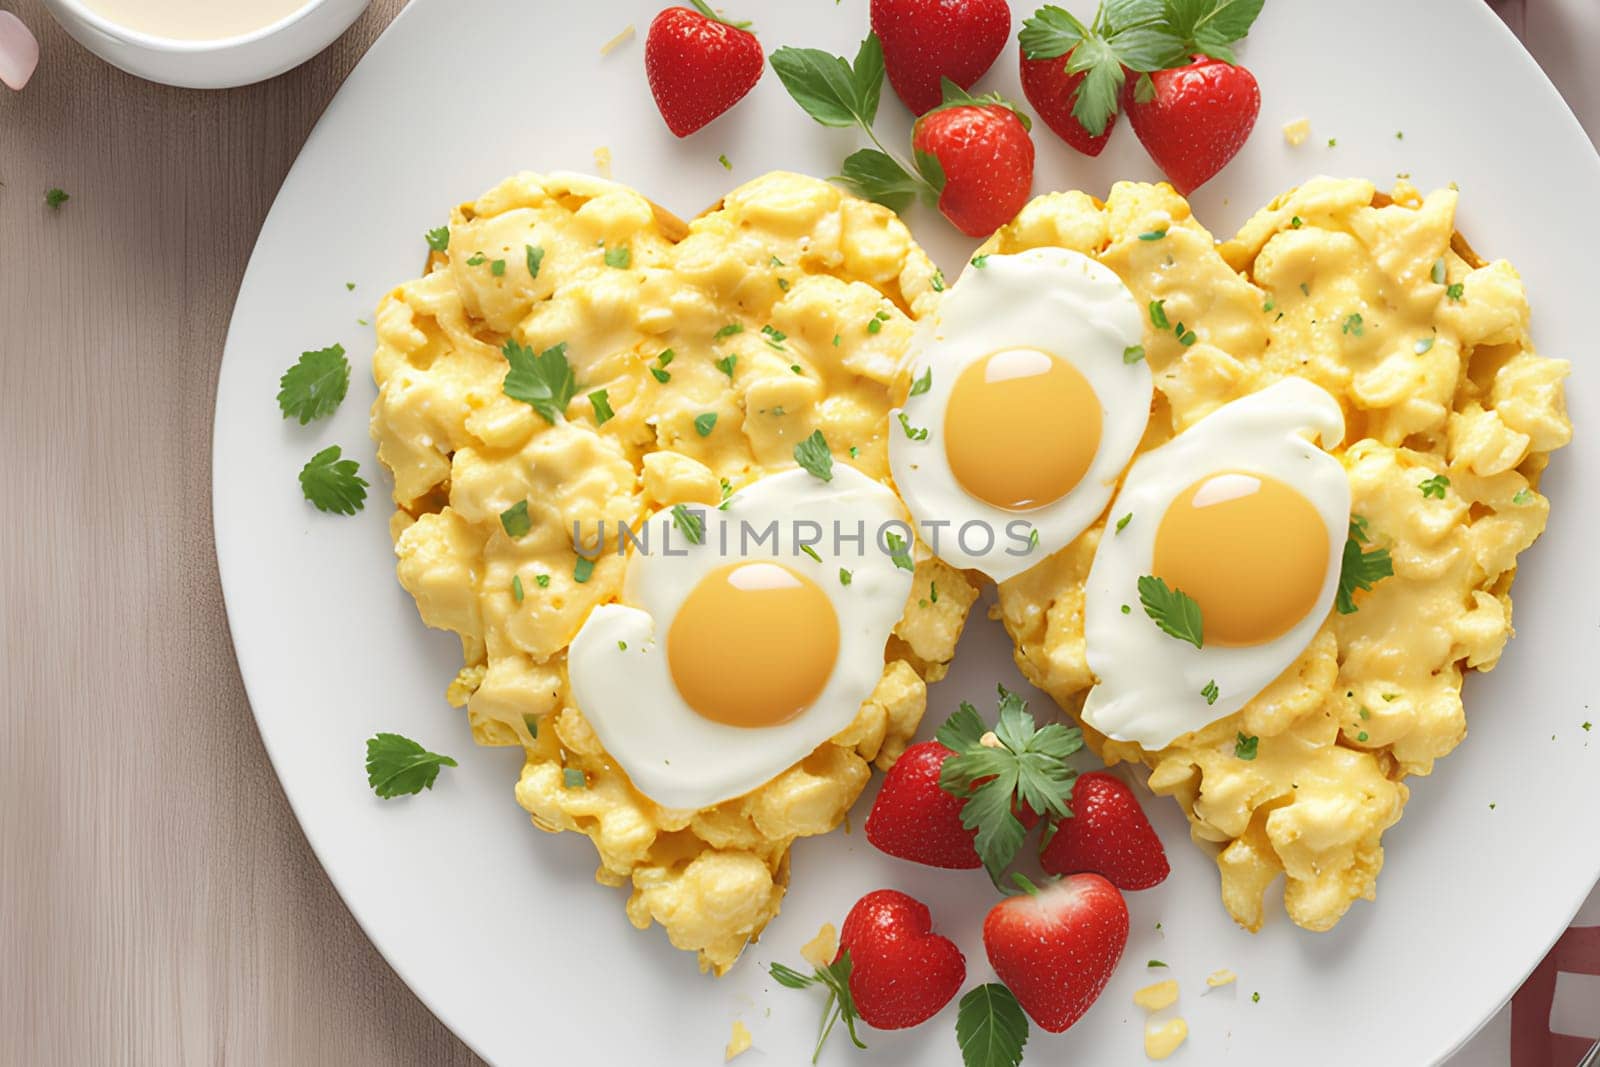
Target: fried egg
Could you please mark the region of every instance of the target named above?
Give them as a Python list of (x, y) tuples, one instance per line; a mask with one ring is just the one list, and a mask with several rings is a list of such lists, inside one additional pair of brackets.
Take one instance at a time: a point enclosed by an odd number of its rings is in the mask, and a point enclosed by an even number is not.
[(573, 697), (602, 743), (640, 791), (666, 808), (702, 809), (743, 794), (774, 778), (851, 723), (883, 674), (883, 650), (913, 584), (905, 513), (893, 491), (852, 467), (837, 464), (828, 482), (798, 468), (759, 479), (734, 494), (723, 508), (683, 503), (653, 514), (634, 535), (620, 538), (631, 548), (620, 601), (595, 608), (571, 644), (568, 665)]
[(1020, 573), (1076, 538), (1105, 508), (1119, 475), (1141, 440), (1149, 415), (1154, 382), (1142, 350), (1143, 318), (1133, 296), (1113, 271), (1080, 252), (1046, 246), (1018, 254), (977, 256), (950, 290), (937, 314), (919, 328), (908, 354), (913, 382), (905, 406), (892, 414), (890, 456), (895, 481), (931, 550), (956, 567), (978, 570), (999, 581)]
[[(1350, 483), (1341, 462), (1308, 439), (1308, 432), (1330, 448), (1341, 443), (1345, 427), (1339, 403), (1326, 391), (1304, 379), (1288, 378), (1215, 410), (1172, 441), (1141, 456), (1132, 466), (1113, 506), (1085, 586), (1086, 659), (1098, 680), (1083, 706), (1083, 720), (1104, 735), (1155, 750), (1243, 707), (1303, 652), (1327, 617), (1336, 593), (1350, 514)], [(1183, 597), (1199, 610), (1175, 626), (1187, 636), (1175, 635), (1156, 621), (1180, 611)]]

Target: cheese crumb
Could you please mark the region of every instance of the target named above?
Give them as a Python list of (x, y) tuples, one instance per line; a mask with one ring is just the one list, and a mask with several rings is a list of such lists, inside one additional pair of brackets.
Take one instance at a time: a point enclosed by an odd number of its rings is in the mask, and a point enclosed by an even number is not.
[(836, 928), (830, 923), (824, 923), (815, 937), (800, 948), (801, 955), (808, 962), (819, 968), (825, 967), (831, 964), (838, 953), (839, 945)]
[(1311, 127), (1309, 119), (1302, 117), (1287, 123), (1283, 126), (1283, 132), (1285, 139), (1289, 145), (1297, 147), (1304, 143), (1309, 136)]
[(600, 52), (601, 56), (605, 56), (631, 39), (636, 33), (634, 24), (629, 24), (620, 32), (601, 46)]
[(1133, 997), (1133, 1003), (1149, 1012), (1156, 1012), (1171, 1006), (1179, 1000), (1179, 983), (1175, 980), (1166, 980), (1145, 987), (1136, 991)]
[(1146, 1024), (1145, 1035), (1145, 1053), (1150, 1059), (1159, 1061), (1170, 1057), (1186, 1040), (1188, 1033), (1187, 1023), (1181, 1018), (1175, 1018), (1162, 1023), (1150, 1022)]
[(725, 1051), (725, 1062), (733, 1059), (752, 1047), (752, 1035), (745, 1025), (739, 1020), (735, 1020), (732, 1024), (731, 1036)]
[(608, 179), (612, 178), (612, 160), (610, 147), (602, 146), (595, 149), (593, 154), (596, 171), (600, 177)]
[(1214, 989), (1232, 984), (1237, 980), (1237, 976), (1233, 970), (1224, 968), (1216, 971), (1207, 977), (1206, 982), (1207, 986)]

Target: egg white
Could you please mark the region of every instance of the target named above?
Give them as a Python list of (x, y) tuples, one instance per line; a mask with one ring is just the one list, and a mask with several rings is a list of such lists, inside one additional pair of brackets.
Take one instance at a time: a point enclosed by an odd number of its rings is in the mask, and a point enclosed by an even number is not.
[[(1107, 736), (1156, 750), (1241, 708), (1302, 654), (1327, 617), (1336, 593), (1350, 513), (1350, 485), (1342, 463), (1304, 436), (1308, 430), (1330, 448), (1343, 440), (1344, 420), (1337, 400), (1304, 378), (1288, 378), (1219, 408), (1166, 444), (1141, 455), (1130, 469), (1111, 512), (1086, 583), (1085, 628), (1087, 662), (1098, 679), (1081, 712), (1086, 723)], [(1300, 491), (1317, 510), (1328, 530), (1328, 566), (1315, 608), (1279, 638), (1245, 647), (1194, 646), (1161, 631), (1140, 605), (1136, 581), (1152, 572), (1156, 532), (1171, 503), (1188, 487), (1214, 473), (1237, 471), (1273, 477)], [(1220, 694), (1209, 706), (1201, 691), (1213, 681)], [(1128, 524), (1118, 533), (1114, 521), (1131, 514)]]
[[(961, 569), (977, 569), (998, 582), (1022, 572), (1071, 542), (1104, 510), (1121, 472), (1142, 438), (1150, 413), (1154, 379), (1146, 361), (1125, 362), (1124, 351), (1143, 342), (1143, 317), (1133, 295), (1113, 271), (1086, 255), (1064, 248), (1040, 247), (1014, 255), (990, 254), (980, 266), (969, 265), (946, 295), (937, 314), (920, 325), (908, 353), (913, 381), (931, 370), (931, 387), (891, 414), (889, 452), (896, 485), (918, 522), (918, 533), (941, 558)], [(967, 493), (955, 478), (944, 452), (943, 429), (950, 395), (960, 374), (976, 361), (1009, 348), (1035, 348), (1067, 361), (1083, 375), (1095, 392), (1102, 411), (1102, 436), (1092, 461), (1079, 484), (1060, 500), (1026, 512), (998, 508)], [(909, 425), (929, 431), (925, 440), (912, 440), (899, 423), (902, 411)], [(990, 547), (980, 527), (972, 529), (963, 546), (961, 530), (976, 521), (995, 533)], [(1027, 464), (1033, 457), (1019, 454), (1014, 462)], [(1038, 531), (1037, 543), (1030, 543), (1029, 529)]]
[[(642, 793), (668, 808), (701, 809), (741, 795), (769, 781), (848, 725), (881, 679), (885, 644), (909, 597), (913, 573), (896, 565), (874, 540), (885, 525), (902, 537), (907, 536), (906, 513), (892, 490), (847, 465), (836, 462), (829, 483), (797, 469), (762, 478), (732, 495), (726, 510), (702, 505), (684, 505), (705, 523), (701, 543), (691, 544), (666, 508), (647, 519), (648, 552), (631, 549), (620, 602), (595, 608), (571, 644), (567, 660), (573, 698), (603, 745)], [(671, 676), (664, 640), (684, 599), (710, 571), (740, 559), (772, 559), (813, 580), (828, 596), (839, 621), (839, 656), (822, 692), (809, 708), (786, 723), (760, 728), (733, 727), (703, 717), (685, 704)], [(796, 547), (806, 521), (820, 528), (819, 563)], [(835, 522), (852, 536), (860, 522), (866, 531), (862, 545), (832, 540)], [(741, 519), (754, 531), (741, 547)], [(849, 586), (839, 580), (841, 567), (852, 572)], [(754, 543), (774, 523), (777, 534)]]

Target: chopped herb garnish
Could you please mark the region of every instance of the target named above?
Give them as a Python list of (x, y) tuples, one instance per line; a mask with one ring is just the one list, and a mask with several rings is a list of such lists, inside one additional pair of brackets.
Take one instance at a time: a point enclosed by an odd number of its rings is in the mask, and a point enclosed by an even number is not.
[(1167, 236), (1167, 230), (1163, 228), (1142, 233), (1138, 235), (1138, 240), (1142, 241), (1151, 242), (1161, 240)]
[(851, 458), (857, 458), (859, 455), (859, 447), (855, 445), (849, 446), (848, 453)]
[(798, 364), (791, 364), (790, 367), (791, 372), (797, 375), (803, 375), (805, 370)]
[(1251, 998), (1253, 1003), (1260, 1003), (1260, 996), (1259, 992), (1253, 992)]
[(453, 758), (428, 751), (415, 741), (395, 733), (379, 733), (367, 740), (365, 766), (369, 785), (378, 797), (388, 799), (404, 795), (413, 795), (432, 788), (442, 767), (454, 767), (458, 764)]
[(1362, 516), (1352, 515), (1347, 540), (1343, 553), (1338, 591), (1336, 597), (1336, 607), (1340, 614), (1351, 614), (1358, 610), (1354, 600), (1354, 592), (1371, 590), (1376, 582), (1393, 575), (1393, 566), (1389, 551), (1385, 549), (1363, 550), (1362, 546), (1370, 541), (1366, 521)]
[(799, 546), (799, 549), (815, 561), (821, 563), (822, 559), (814, 547), (807, 544), (803, 544)]
[(827, 482), (833, 478), (832, 467), (833, 459), (825, 438), (821, 430), (815, 430), (808, 437), (796, 445), (793, 451), (794, 458), (798, 465), (822, 481)]
[(1523, 488), (1516, 493), (1512, 498), (1513, 505), (1523, 506), (1532, 502), (1533, 496), (1531, 490), (1527, 488)]
[(506, 261), (503, 259), (495, 259), (490, 264), (490, 270), (492, 275), (498, 277), (504, 275), (506, 268)]
[(536, 355), (532, 349), (509, 338), (501, 349), (510, 367), (503, 381), (503, 393), (509, 397), (526, 402), (550, 423), (554, 424), (564, 411), (577, 389), (576, 380), (566, 358), (566, 343), (561, 342)]
[(1293, 229), (1298, 229), (1303, 227), (1304, 223), (1301, 217), (1295, 214), (1290, 221), (1290, 227)]
[(631, 265), (631, 249), (627, 246), (606, 249), (604, 256), (604, 262), (609, 267), (620, 269), (628, 269)]
[(696, 432), (703, 438), (711, 434), (716, 424), (718, 416), (714, 411), (698, 415), (693, 421)]
[(1162, 968), (1168, 968), (1168, 964), (1158, 959), (1151, 959), (1147, 961), (1146, 967), (1151, 969)]
[(448, 226), (440, 226), (426, 232), (425, 237), (426, 242), (432, 251), (441, 253), (446, 251), (449, 245), (450, 233)]
[(929, 434), (928, 427), (913, 427), (904, 411), (898, 413), (897, 417), (907, 438), (914, 441), (922, 441), (927, 439)]
[(767, 344), (771, 347), (780, 351), (784, 350), (783, 343), (786, 339), (786, 334), (769, 324), (762, 327), (761, 331)]
[(684, 536), (689, 543), (697, 545), (702, 544), (704, 537), (704, 513), (690, 510), (686, 505), (680, 503), (673, 506), (671, 510), (672, 523)]
[(839, 581), (842, 586), (849, 586), (853, 580), (853, 574), (851, 571), (841, 567), (839, 570)]
[(602, 425), (614, 417), (614, 412), (609, 403), (607, 392), (604, 388), (587, 394), (592, 406), (597, 426)]
[(345, 284), (347, 291), (353, 291), (356, 287), (356, 283), (347, 281)]
[(1430, 274), (1432, 282), (1442, 285), (1446, 283), (1446, 263), (1445, 258), (1441, 257), (1434, 262)]
[(1414, 345), (1415, 352), (1419, 355), (1424, 354), (1431, 350), (1435, 343), (1435, 338), (1430, 336), (1425, 338), (1418, 339)]
[(726, 325), (718, 329), (713, 336), (713, 340), (720, 340), (724, 338), (742, 333), (745, 327), (740, 323), (734, 322)]
[(790, 288), (790, 283), (786, 278), (780, 277), (777, 280), (777, 284), (781, 292), (788, 292)]
[(1120, 609), (1121, 613), (1125, 615), (1131, 614), (1132, 609), (1130, 605), (1126, 604), (1121, 604)]
[(588, 582), (592, 575), (595, 567), (595, 561), (587, 557), (579, 556), (575, 562), (573, 575), (574, 581), (580, 584)]
[(732, 380), (735, 368), (737, 364), (737, 354), (730, 354), (713, 362), (714, 365)]
[(931, 287), (936, 292), (941, 292), (945, 291), (946, 283), (941, 270), (936, 269), (931, 280)]
[(1310, 293), (1310, 288), (1308, 282), (1303, 282), (1299, 284), (1300, 291), (1302, 291), (1303, 295), (1309, 297)]
[(541, 246), (525, 245), (525, 261), (531, 280), (536, 279), (539, 275), (545, 253)]
[(1462, 302), (1464, 295), (1464, 283), (1457, 282), (1448, 286), (1446, 290), (1446, 296), (1452, 302)]
[(882, 320), (876, 317), (869, 321), (866, 327), (867, 334), (876, 334), (880, 332), (882, 328)]
[(1275, 309), (1275, 301), (1269, 299), (1264, 302), (1262, 309), (1264, 313), (1269, 313)]
[(475, 253), (465, 261), (468, 265), (475, 266), (483, 264), (488, 259), (481, 251)]
[(1357, 740), (1364, 743), (1369, 740), (1369, 735), (1367, 731), (1360, 731), (1357, 736)]
[(914, 564), (909, 547), (905, 539), (893, 532), (886, 533), (885, 541), (894, 564), (901, 569), (914, 572)]
[(510, 537), (516, 539), (525, 536), (531, 529), (531, 520), (528, 501), (523, 499), (502, 512), (499, 517), (504, 532)]
[(1445, 499), (1451, 483), (1447, 476), (1440, 474), (1432, 476), (1417, 484), (1423, 498)]
[(1029, 546), (1030, 552), (1038, 547), (1040, 540), (1040, 535), (1037, 527), (1031, 527), (1029, 537)]
[(1123, 360), (1126, 365), (1136, 364), (1145, 358), (1145, 348), (1141, 345), (1135, 345), (1126, 347), (1123, 353)]
[(1258, 736), (1247, 736), (1241, 732), (1237, 733), (1235, 748), (1235, 756), (1241, 760), (1250, 761), (1254, 760), (1257, 755), (1259, 740)]
[(986, 266), (989, 258), (989, 254), (980, 254), (972, 258), (970, 262), (974, 268), (982, 269)]
[(1220, 694), (1219, 690), (1214, 679), (1208, 681), (1205, 687), (1201, 690), (1201, 694), (1205, 699), (1208, 706), (1214, 705)]
[(720, 479), (720, 501), (717, 508), (724, 511), (728, 510), (732, 493), (732, 487), (730, 482), (725, 478)]
[(1197, 334), (1192, 330), (1186, 329), (1182, 323), (1179, 323), (1175, 330), (1175, 334), (1182, 345), (1186, 346), (1191, 346), (1197, 342)]
[(535, 576), (535, 582), (542, 588), (548, 588), (551, 582), (551, 577), (547, 574), (540, 574)]
[(1119, 534), (1124, 530), (1131, 520), (1133, 516), (1132, 512), (1128, 512), (1118, 519), (1115, 525), (1115, 533)]
[(587, 784), (586, 774), (580, 769), (574, 768), (563, 768), (563, 784), (565, 788), (570, 789), (586, 788)]
[(1347, 335), (1362, 336), (1364, 332), (1364, 322), (1361, 313), (1351, 313), (1344, 321), (1342, 325), (1342, 333)]
[(1197, 648), (1203, 647), (1203, 627), (1200, 609), (1196, 601), (1180, 590), (1171, 589), (1163, 579), (1152, 575), (1138, 577), (1137, 586), (1141, 605), (1149, 617), (1168, 635), (1192, 644)]
[(774, 254), (769, 257), (768, 266), (775, 268), (781, 268), (785, 266), (784, 261)]
[(524, 723), (532, 739), (537, 740), (538, 736), (538, 716), (531, 713), (525, 713), (523, 716)]
[(514, 576), (512, 584), (512, 593), (514, 601), (519, 604), (523, 602), (524, 598), (524, 589), (520, 574)]
[(920, 376), (913, 380), (909, 392), (909, 396), (915, 396), (925, 394), (931, 389), (932, 381), (931, 365)]
[(1169, 330), (1171, 325), (1166, 315), (1164, 307), (1165, 300), (1153, 300), (1148, 305), (1151, 322), (1158, 329), (1164, 331)]
[(665, 384), (671, 380), (671, 373), (659, 367), (650, 367), (648, 372), (660, 383)]
[(277, 401), (284, 418), (295, 418), (302, 425), (331, 414), (344, 399), (348, 389), (350, 366), (341, 344), (335, 344), (325, 349), (303, 352), (296, 363), (281, 376)]
[(719, 154), (718, 159), (719, 164), (726, 170), (730, 171), (733, 169), (731, 163), (726, 154)]
[(299, 480), (304, 497), (321, 511), (352, 515), (363, 508), (368, 483), (358, 475), (359, 465), (355, 459), (342, 459), (339, 445), (333, 445), (315, 454), (300, 471)]

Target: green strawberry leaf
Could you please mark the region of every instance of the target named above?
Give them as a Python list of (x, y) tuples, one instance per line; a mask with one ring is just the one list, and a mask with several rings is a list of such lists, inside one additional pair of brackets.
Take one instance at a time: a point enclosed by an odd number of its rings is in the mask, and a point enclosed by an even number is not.
[(980, 97), (975, 97), (957, 83), (947, 77), (941, 77), (941, 104), (924, 114), (933, 114), (941, 111), (959, 107), (974, 107), (1001, 106), (1013, 112), (1026, 130), (1031, 132), (1032, 119), (1019, 109), (1017, 105), (997, 92), (987, 93)]
[(975, 988), (965, 995), (959, 1003), (956, 1032), (965, 1067), (1017, 1067), (1022, 1062), (1023, 1050), (1029, 1036), (1029, 1026), (1025, 1015), (1014, 995), (1001, 983), (989, 983)]
[(1090, 35), (1091, 31), (1069, 12), (1056, 5), (1045, 5), (1024, 21), (1023, 27), (1018, 36), (1020, 46), (1025, 57), (1033, 60), (1055, 58), (1065, 55)]

